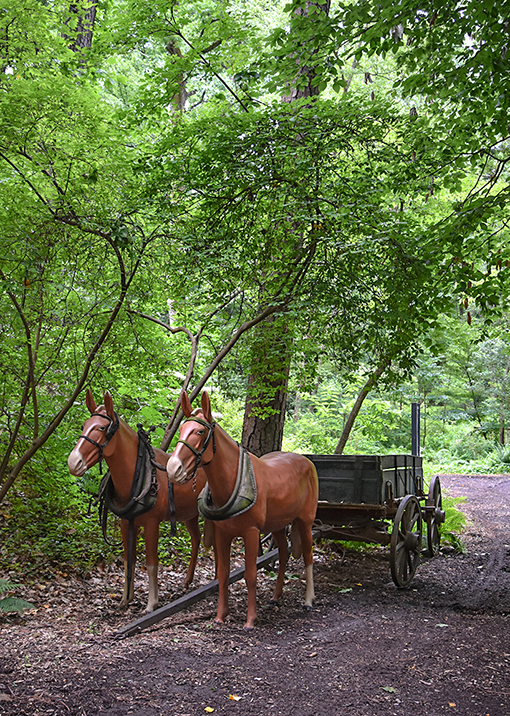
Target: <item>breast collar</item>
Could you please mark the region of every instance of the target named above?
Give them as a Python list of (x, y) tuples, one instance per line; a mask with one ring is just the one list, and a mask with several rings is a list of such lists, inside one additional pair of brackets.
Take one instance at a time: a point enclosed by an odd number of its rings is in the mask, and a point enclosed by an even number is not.
[(221, 507), (215, 507), (213, 502), (208, 482), (199, 495), (198, 500), (198, 508), (199, 512), (204, 518), (215, 521), (220, 521), (235, 517), (247, 511), (255, 504), (257, 497), (257, 486), (250, 454), (244, 449), (240, 447), (240, 452), (238, 470), (236, 481), (232, 494), (226, 503)]

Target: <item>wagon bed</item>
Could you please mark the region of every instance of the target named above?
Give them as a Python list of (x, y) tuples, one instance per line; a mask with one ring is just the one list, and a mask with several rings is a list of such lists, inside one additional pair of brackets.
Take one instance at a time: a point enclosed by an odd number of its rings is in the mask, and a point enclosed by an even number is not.
[(390, 545), (390, 566), (393, 580), (398, 587), (408, 586), (414, 576), (422, 552), (423, 520), (427, 527), (427, 549), (430, 556), (437, 554), (440, 544), (440, 524), (444, 521), (439, 478), (433, 477), (428, 493), (424, 493), (422, 457), (405, 455), (305, 455), (316, 465), (319, 481), (319, 498), (314, 528), (319, 538), (360, 541)]

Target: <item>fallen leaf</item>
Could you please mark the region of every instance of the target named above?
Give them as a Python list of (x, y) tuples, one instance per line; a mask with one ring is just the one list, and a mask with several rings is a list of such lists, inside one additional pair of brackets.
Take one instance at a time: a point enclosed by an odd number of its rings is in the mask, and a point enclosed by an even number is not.
[(233, 694), (230, 694), (229, 697), (229, 699), (233, 701), (237, 701), (241, 700), (241, 697), (237, 695)]
[(448, 702), (448, 705), (451, 707), (456, 707), (456, 703), (454, 702)]
[(389, 693), (396, 693), (396, 689), (390, 686), (384, 686), (386, 687), (382, 687), (382, 689)]
[(209, 713), (210, 713), (214, 712), (214, 708), (210, 707), (205, 707), (205, 709), (204, 710)]

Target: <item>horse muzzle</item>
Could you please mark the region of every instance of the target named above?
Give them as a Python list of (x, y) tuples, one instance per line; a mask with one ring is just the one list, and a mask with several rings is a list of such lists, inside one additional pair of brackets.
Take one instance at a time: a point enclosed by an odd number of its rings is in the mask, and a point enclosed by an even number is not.
[(80, 477), (84, 475), (88, 468), (87, 464), (81, 454), (78, 450), (73, 450), (70, 454), (68, 458), (68, 467), (69, 471), (73, 476)]
[(170, 481), (176, 484), (183, 484), (187, 481), (188, 477), (187, 471), (182, 463), (178, 457), (170, 456), (166, 467), (168, 478)]

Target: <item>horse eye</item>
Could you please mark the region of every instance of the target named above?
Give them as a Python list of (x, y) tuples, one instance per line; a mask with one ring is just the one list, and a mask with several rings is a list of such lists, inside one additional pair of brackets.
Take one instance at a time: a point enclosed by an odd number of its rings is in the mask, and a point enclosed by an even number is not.
[(197, 432), (198, 435), (200, 435), (204, 434), (205, 430), (203, 429), (199, 429)]

